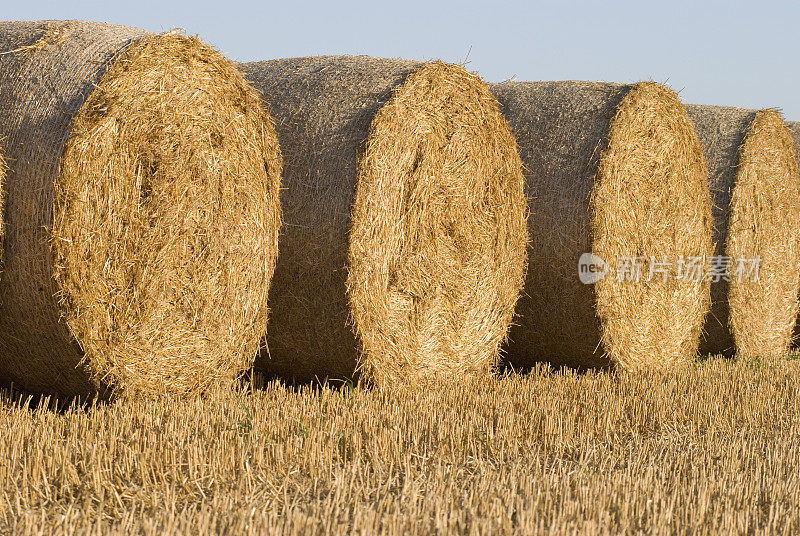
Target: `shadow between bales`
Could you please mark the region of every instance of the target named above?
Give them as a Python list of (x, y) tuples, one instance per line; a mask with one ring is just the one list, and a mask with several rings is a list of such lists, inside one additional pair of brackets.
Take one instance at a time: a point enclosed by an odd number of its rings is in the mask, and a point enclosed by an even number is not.
[(310, 394), (318, 395), (327, 390), (344, 392), (350, 394), (357, 390), (369, 390), (373, 387), (358, 376), (344, 379), (327, 377), (310, 379), (302, 379), (290, 378), (277, 374), (269, 374), (255, 368), (251, 368), (241, 376), (239, 383), (241, 389), (256, 391), (266, 391), (270, 385), (276, 384), (290, 392), (298, 394)]
[(574, 363), (551, 362), (543, 358), (539, 361), (523, 364), (514, 364), (509, 360), (505, 358), (498, 363), (496, 370), (497, 376), (516, 375), (527, 375), (535, 373), (539, 374), (543, 372), (550, 374), (555, 374), (568, 372), (580, 375), (595, 373), (611, 373), (616, 372), (616, 368), (612, 363), (604, 364), (583, 365)]
[[(542, 360), (523, 366), (513, 364), (507, 359), (503, 359), (498, 365), (495, 373), (499, 376), (513, 375), (550, 374), (571, 373), (576, 375), (597, 374), (615, 374), (623, 371), (611, 363), (603, 365), (582, 365), (572, 362), (567, 364), (563, 363), (554, 363), (541, 358)], [(696, 354), (687, 364), (691, 366), (704, 366), (709, 363), (719, 360), (729, 362), (735, 362), (741, 359), (734, 353), (723, 353), (711, 354)], [(800, 359), (800, 351), (794, 350), (787, 355), (787, 359), (792, 360)], [(761, 362), (761, 359), (750, 359), (747, 361)]]

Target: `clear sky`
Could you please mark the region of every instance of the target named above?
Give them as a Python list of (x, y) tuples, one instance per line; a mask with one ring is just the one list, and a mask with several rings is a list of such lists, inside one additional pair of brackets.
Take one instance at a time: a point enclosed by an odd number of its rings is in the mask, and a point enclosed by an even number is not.
[(135, 26), (154, 31), (179, 28), (198, 35), (232, 58), (241, 61), (324, 54), (357, 54), (414, 59), (441, 59), (453, 62), (468, 61), (468, 67), (492, 83), (514, 77), (518, 80), (597, 80), (628, 82), (649, 79), (669, 84), (686, 102), (759, 108), (779, 107), (789, 120), (800, 120), (800, 3), (761, 0), (757, 2), (663, 0), (659, 2), (582, 1), (436, 2), (432, 0), (370, 1), (296, 1), (266, 2), (239, 0), (129, 0), (125, 2), (85, 0), (0, 0), (0, 16), (9, 20), (68, 19), (97, 20)]

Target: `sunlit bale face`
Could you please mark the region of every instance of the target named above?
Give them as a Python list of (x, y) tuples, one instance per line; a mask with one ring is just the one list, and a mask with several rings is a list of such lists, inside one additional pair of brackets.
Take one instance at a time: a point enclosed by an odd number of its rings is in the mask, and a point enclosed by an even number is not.
[[(277, 253), (280, 161), (276, 135), (257, 92), (248, 86), (232, 62), (196, 39), (173, 33), (155, 35), (127, 28), (93, 23), (45, 23), (41, 37), (0, 68), (17, 72), (20, 85), (2, 93), (26, 117), (40, 121), (35, 141), (22, 123), (9, 134), (18, 155), (24, 154), (26, 144), (37, 143), (38, 158), (17, 158), (9, 193), (8, 212), (14, 223), (8, 251), (14, 251), (0, 282), (3, 297), (0, 339), (4, 355), (14, 355), (14, 378), (31, 389), (75, 394), (112, 387), (134, 392), (185, 393), (232, 381), (252, 362), (264, 333), (267, 316), (267, 292)], [(26, 102), (32, 84), (42, 88), (36, 105)]]
[(704, 354), (740, 355), (750, 357), (774, 357), (787, 355), (797, 312), (798, 292), (800, 288), (800, 177), (797, 170), (796, 152), (789, 128), (776, 110), (752, 110), (722, 106), (688, 105), (687, 109), (699, 135), (709, 166), (708, 179), (712, 196), (715, 251), (710, 268), (712, 309), (706, 320), (700, 352)]
[(665, 274), (651, 274), (650, 266), (638, 281), (631, 281), (624, 277), (608, 277), (596, 285), (598, 314), (602, 323), (602, 341), (611, 360), (622, 369), (633, 369), (671, 366), (692, 359), (698, 350), (701, 324), (709, 307), (709, 284), (705, 279), (686, 278), (680, 272), (680, 261), (699, 257), (704, 265), (712, 251), (710, 198), (701, 146), (688, 115), (675, 93), (658, 84), (647, 82), (634, 85), (622, 100), (611, 123), (607, 145), (601, 157), (591, 198), (593, 251), (603, 258), (620, 260), (629, 257), (645, 257), (650, 264), (656, 259), (671, 264)]
[(356, 196), (352, 212), (348, 289), (355, 326), (363, 346), (363, 365), (368, 377), (377, 383), (398, 383), (413, 378), (458, 378), (478, 372), (486, 372), (493, 365), (508, 328), (523, 279), (526, 260), (526, 205), (521, 167), (514, 140), (487, 85), (461, 67), (432, 62), (411, 74), (374, 118), (359, 167)]

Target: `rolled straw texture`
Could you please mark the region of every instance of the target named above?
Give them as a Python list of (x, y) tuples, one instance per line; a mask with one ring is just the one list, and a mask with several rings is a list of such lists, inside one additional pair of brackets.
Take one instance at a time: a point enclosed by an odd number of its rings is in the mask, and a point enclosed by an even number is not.
[(278, 245), (280, 157), (274, 130), (257, 94), (244, 81), (234, 64), (195, 38), (172, 32), (158, 35), (127, 27), (78, 21), (0, 22), (0, 139), (4, 140), (8, 162), (4, 272), (0, 282), (0, 379), (30, 390), (66, 394), (109, 393), (113, 391), (183, 393), (234, 379), (253, 362), (267, 321), (266, 299)]
[(271, 104), (285, 161), (282, 200), (285, 222), (270, 300), (272, 314), (267, 336), (269, 355), (263, 353), (256, 366), (268, 374), (301, 381), (352, 378), (357, 370), (377, 385), (434, 378), (457, 378), (493, 367), (507, 331), (522, 282), (525, 264), (525, 205), (521, 165), (512, 136), (486, 84), (458, 65), (343, 56), (276, 60), (242, 65), (243, 72)]
[(717, 106), (690, 105), (686, 107), (695, 125), (709, 165), (709, 179), (713, 204), (715, 253), (719, 270), (727, 264), (730, 275), (711, 282), (712, 308), (705, 325), (700, 353), (731, 355), (735, 352), (748, 357), (774, 357), (787, 355), (798, 311), (798, 293), (800, 289), (800, 182), (796, 152), (790, 132), (780, 113), (774, 110), (754, 110)]
[[(710, 203), (702, 153), (694, 129), (675, 93), (651, 81), (632, 85), (572, 81), (568, 82), (508, 82), (492, 86), (518, 142), (525, 169), (530, 215), (528, 222), (530, 239), (528, 276), (507, 353), (513, 366), (527, 367), (539, 362), (578, 368), (616, 366), (625, 369), (668, 366), (691, 359), (697, 349), (703, 317), (708, 307), (708, 284), (677, 279), (678, 259), (696, 256), (707, 257), (711, 252)], [(592, 286), (580, 283), (578, 261), (584, 253), (593, 253), (609, 264), (607, 276)], [(665, 276), (651, 270), (652, 258), (674, 264)], [(641, 276), (636, 282), (635, 269), (624, 268), (628, 259), (638, 258)]]

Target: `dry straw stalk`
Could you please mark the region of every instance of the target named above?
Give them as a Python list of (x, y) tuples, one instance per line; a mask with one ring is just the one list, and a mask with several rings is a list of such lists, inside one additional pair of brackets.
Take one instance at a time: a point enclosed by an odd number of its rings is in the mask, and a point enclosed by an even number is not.
[(282, 200), (286, 224), (280, 240), (280, 253), (270, 297), (272, 314), (267, 336), (270, 355), (263, 354), (256, 364), (269, 374), (301, 380), (351, 377), (360, 366), (373, 383), (389, 384), (433, 377), (452, 378), (491, 368), (506, 334), (523, 278), (525, 263), (525, 208), (521, 164), (511, 135), (486, 84), (458, 65), (343, 56), (278, 60), (242, 65), (243, 71), (271, 104), (286, 164)]
[[(691, 123), (675, 93), (651, 81), (632, 85), (585, 82), (509, 82), (492, 86), (518, 142), (526, 171), (526, 191), (530, 204), (529, 233), (531, 242), (528, 274), (509, 348), (510, 363), (520, 367), (539, 362), (580, 367), (617, 365), (625, 369), (670, 365), (690, 359), (697, 349), (703, 317), (708, 307), (708, 284), (677, 279), (676, 269), (666, 277), (657, 274), (648, 281), (650, 256), (676, 263), (680, 259), (711, 254), (710, 203), (702, 153)], [(580, 255), (592, 252), (606, 260), (611, 271), (596, 285), (581, 285), (577, 272)], [(643, 256), (641, 281), (617, 281), (617, 262)], [(635, 273), (623, 271), (624, 280)]]
[(757, 111), (730, 107), (691, 105), (686, 107), (697, 129), (709, 166), (709, 181), (713, 199), (715, 253), (724, 265), (730, 260), (730, 283), (723, 278), (712, 284), (712, 310), (707, 320), (701, 353), (732, 355), (735, 351), (746, 357), (769, 357), (784, 356), (789, 348), (798, 311), (798, 293), (800, 289), (800, 178), (795, 149), (790, 132), (779, 112), (772, 110)]
[(253, 361), (266, 325), (266, 299), (277, 248), (280, 159), (276, 135), (258, 97), (231, 62), (198, 40), (172, 32), (156, 36), (136, 29), (97, 23), (51, 21), (0, 23), (0, 139), (4, 137), (10, 169), (6, 186), (7, 237), (4, 274), (0, 282), (0, 378), (31, 390), (75, 394), (121, 388), (133, 392), (185, 392), (232, 380)]

